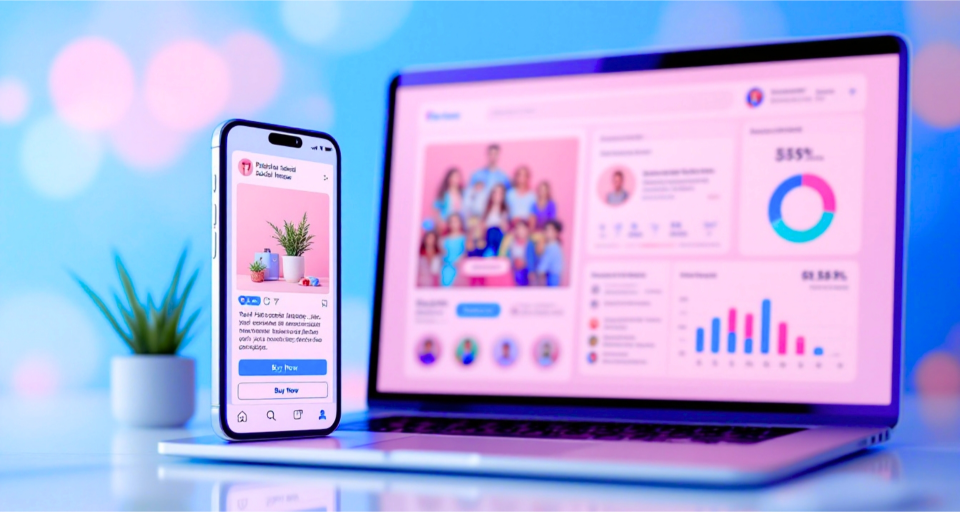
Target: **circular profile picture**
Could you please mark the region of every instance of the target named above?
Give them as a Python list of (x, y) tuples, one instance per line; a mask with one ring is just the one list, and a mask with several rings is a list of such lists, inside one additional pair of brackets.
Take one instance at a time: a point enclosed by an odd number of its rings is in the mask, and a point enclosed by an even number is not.
[(752, 108), (756, 108), (762, 103), (764, 96), (763, 92), (760, 88), (754, 87), (747, 92), (746, 99), (747, 104)]
[(544, 337), (537, 342), (534, 348), (534, 358), (541, 367), (551, 367), (556, 361), (559, 354), (559, 344), (553, 339), (548, 337)]
[(427, 366), (432, 365), (439, 359), (440, 353), (440, 345), (436, 338), (431, 336), (427, 336), (420, 341), (417, 347), (417, 357), (422, 364)]
[(597, 336), (591, 336), (588, 342), (591, 347), (594, 347), (598, 345), (598, 340)]
[(519, 353), (519, 350), (515, 341), (509, 338), (503, 338), (497, 342), (494, 348), (493, 353), (494, 358), (500, 367), (505, 367), (511, 366), (516, 360)]
[(599, 327), (599, 320), (596, 318), (591, 318), (589, 321), (589, 325), (590, 329), (595, 330)]
[(469, 366), (475, 362), (478, 350), (478, 343), (475, 338), (468, 336), (461, 340), (457, 348), (456, 353), (457, 360), (464, 366)]
[(592, 351), (587, 354), (587, 362), (590, 364), (594, 364), (597, 362), (598, 358), (597, 353)]
[(617, 165), (606, 169), (601, 173), (598, 185), (598, 191), (601, 201), (605, 204), (612, 207), (618, 207), (629, 202), (635, 190), (636, 184), (635, 178), (633, 172), (628, 168), (621, 165)]
[(250, 176), (253, 172), (251, 160), (245, 158), (240, 161), (238, 165), (238, 169), (241, 175), (246, 176)]

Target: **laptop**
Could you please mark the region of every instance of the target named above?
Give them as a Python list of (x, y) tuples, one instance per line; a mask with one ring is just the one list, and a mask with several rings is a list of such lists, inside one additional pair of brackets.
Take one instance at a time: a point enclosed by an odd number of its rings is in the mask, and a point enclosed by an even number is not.
[(368, 386), (368, 412), (345, 417), (337, 433), (329, 438), (230, 444), (214, 437), (160, 443), (160, 453), (222, 460), (535, 477), (755, 486), (780, 480), (887, 440), (898, 419), (901, 376), (907, 108), (907, 50), (899, 36), (885, 35), (725, 48), (404, 71), (391, 82)]

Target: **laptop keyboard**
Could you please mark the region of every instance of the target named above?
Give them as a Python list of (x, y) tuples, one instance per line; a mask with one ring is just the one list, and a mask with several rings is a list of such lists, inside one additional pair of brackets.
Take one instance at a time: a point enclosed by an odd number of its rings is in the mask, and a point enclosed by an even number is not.
[(411, 433), (468, 436), (513, 437), (527, 438), (617, 441), (628, 441), (713, 444), (720, 443), (753, 444), (794, 433), (805, 429), (796, 428), (636, 423), (569, 421), (540, 421), (493, 419), (473, 419), (413, 416), (390, 416), (342, 426), (343, 430), (359, 430), (379, 432)]

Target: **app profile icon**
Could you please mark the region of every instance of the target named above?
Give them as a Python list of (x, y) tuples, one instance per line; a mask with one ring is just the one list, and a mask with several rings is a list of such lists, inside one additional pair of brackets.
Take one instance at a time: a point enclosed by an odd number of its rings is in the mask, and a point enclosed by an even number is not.
[(556, 341), (549, 337), (542, 337), (536, 344), (534, 348), (534, 358), (541, 367), (550, 367), (555, 363), (559, 355), (559, 345)]
[(494, 348), (493, 353), (494, 358), (500, 367), (505, 367), (511, 366), (516, 361), (519, 351), (517, 344), (512, 338), (503, 338), (497, 342)]
[(747, 104), (752, 108), (756, 108), (762, 103), (764, 96), (763, 91), (759, 88), (755, 87), (750, 89), (747, 93), (746, 100)]
[(440, 345), (437, 339), (431, 336), (427, 336), (420, 341), (417, 348), (417, 355), (419, 360), (422, 364), (427, 366), (432, 365), (439, 359), (440, 353)]
[[(612, 207), (618, 207), (627, 203), (633, 195), (636, 187), (636, 179), (632, 170), (622, 165), (618, 165), (606, 169), (601, 174), (597, 186), (597, 190), (599, 197), (603, 204)], [(622, 229), (622, 224), (618, 223), (613, 226), (618, 234)]]
[(596, 352), (590, 351), (587, 355), (587, 362), (590, 364), (594, 364), (598, 361), (598, 356)]
[(475, 338), (469, 336), (462, 339), (458, 345), (456, 352), (457, 359), (463, 366), (469, 366), (475, 362), (479, 346), (479, 345)]
[(589, 338), (588, 342), (591, 347), (594, 347), (598, 345), (598, 337), (594, 335)]
[(253, 172), (251, 160), (245, 158), (240, 161), (238, 165), (238, 169), (241, 175), (246, 176), (250, 176)]
[(589, 325), (590, 329), (594, 330), (598, 328), (599, 326), (599, 319), (595, 318), (591, 318), (589, 321)]

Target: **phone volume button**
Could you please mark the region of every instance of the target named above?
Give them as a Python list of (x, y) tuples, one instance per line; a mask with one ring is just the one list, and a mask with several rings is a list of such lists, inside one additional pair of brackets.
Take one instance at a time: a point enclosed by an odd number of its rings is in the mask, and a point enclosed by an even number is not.
[(217, 255), (217, 247), (218, 243), (217, 238), (217, 231), (215, 230), (213, 231), (212, 250), (212, 259), (216, 259)]

